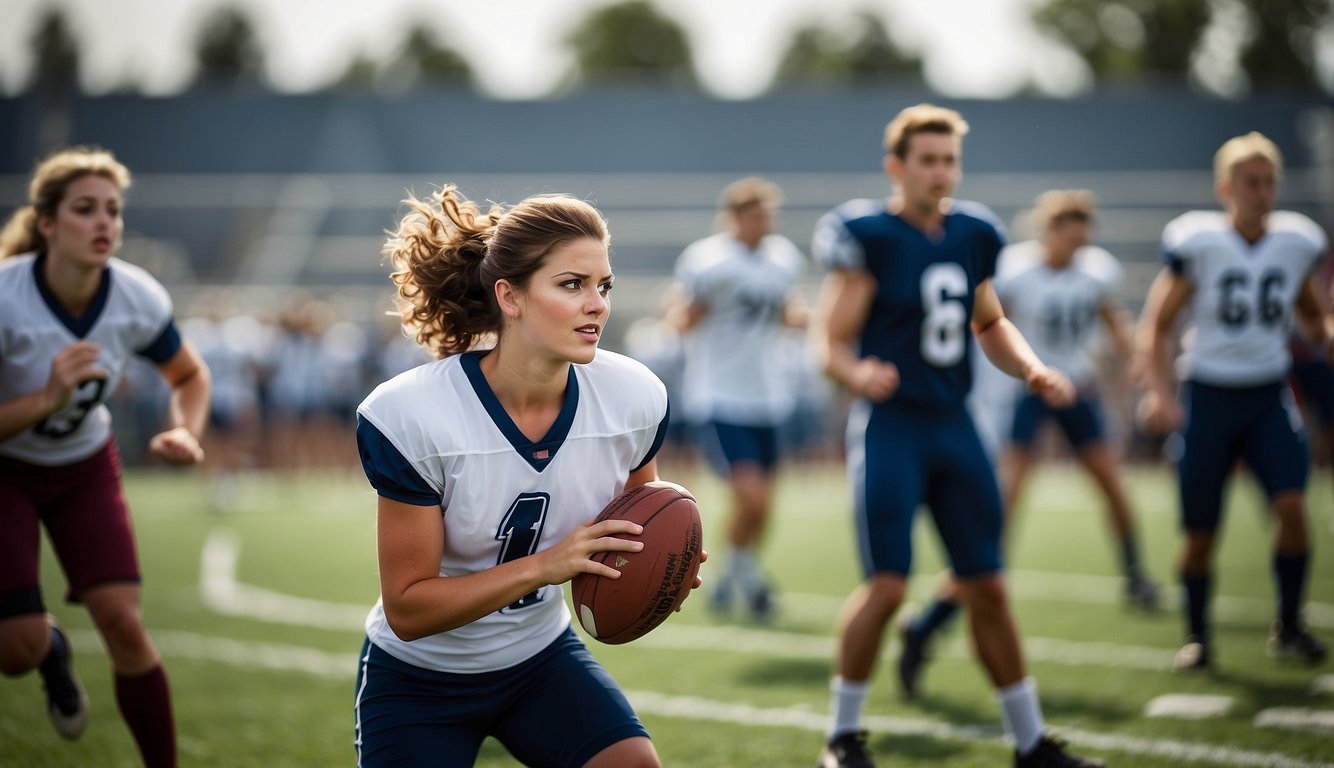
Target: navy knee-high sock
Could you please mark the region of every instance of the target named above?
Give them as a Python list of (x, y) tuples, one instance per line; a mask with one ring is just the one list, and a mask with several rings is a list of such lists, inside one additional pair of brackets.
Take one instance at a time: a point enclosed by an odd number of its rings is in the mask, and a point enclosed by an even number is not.
[(908, 625), (907, 631), (916, 637), (924, 640), (945, 626), (958, 610), (959, 602), (936, 599)]
[(1309, 552), (1274, 552), (1272, 564), (1277, 586), (1278, 598), (1278, 618), (1288, 627), (1296, 625), (1301, 605), (1308, 571)]
[(1211, 594), (1212, 576), (1210, 572), (1200, 574), (1181, 574), (1185, 606), (1184, 607), (1190, 634), (1203, 643), (1207, 643), (1209, 639), (1209, 630), (1207, 616), (1208, 606)]

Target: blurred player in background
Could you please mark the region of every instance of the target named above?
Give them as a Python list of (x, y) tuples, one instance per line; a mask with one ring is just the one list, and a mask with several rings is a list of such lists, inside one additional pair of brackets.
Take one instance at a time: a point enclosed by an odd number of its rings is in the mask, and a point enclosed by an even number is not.
[[(1293, 361), (1288, 378), (1299, 400), (1299, 404), (1307, 417), (1306, 422), (1312, 429), (1312, 457), (1314, 466), (1334, 467), (1334, 368), (1319, 345), (1311, 342), (1297, 329), (1289, 334), (1289, 348)], [(1324, 296), (1327, 307), (1334, 307), (1334, 259), (1326, 258), (1316, 277), (1316, 282)], [(1334, 480), (1334, 471), (1329, 474)]]
[(968, 126), (956, 111), (925, 104), (903, 109), (886, 128), (884, 169), (895, 187), (889, 200), (850, 200), (818, 222), (812, 252), (829, 269), (816, 312), (812, 339), (826, 372), (858, 397), (848, 420), (848, 461), (865, 582), (844, 605), (832, 692), (832, 722), (819, 764), (825, 768), (874, 766), (860, 723), (871, 676), (880, 653), (885, 628), (904, 598), (912, 559), (912, 522), (919, 503), (929, 506), (956, 575), (978, 656), (996, 689), (1006, 729), (1014, 741), (1016, 766), (1097, 766), (1102, 764), (1070, 755), (1045, 731), (1035, 683), (1029, 678), (1001, 570), (1002, 505), (995, 475), (964, 402), (971, 384), (969, 344), (973, 334), (991, 361), (1057, 408), (1071, 404), (1075, 391), (1066, 376), (1044, 365), (1005, 316), (990, 282), (1005, 239), (993, 214), (982, 206), (949, 198), (961, 174), (962, 139)]
[[(1001, 458), (1007, 528), (1013, 524), (1016, 505), (1036, 458), (1034, 442), (1041, 425), (1054, 419), (1084, 468), (1096, 482), (1107, 503), (1107, 514), (1120, 556), (1126, 599), (1135, 606), (1152, 609), (1158, 605), (1159, 588), (1144, 574), (1138, 550), (1135, 520), (1121, 479), (1116, 452), (1107, 437), (1093, 356), (1101, 324), (1110, 338), (1123, 371), (1128, 368), (1133, 353), (1130, 325), (1118, 297), (1122, 269), (1112, 253), (1089, 243), (1095, 204), (1092, 194), (1083, 190), (1051, 190), (1037, 197), (1032, 214), (1034, 227), (1040, 238), (1007, 246), (999, 257), (993, 285), (1007, 316), (1044, 363), (1066, 374), (1076, 386), (1076, 402), (1065, 408), (1053, 409), (1036, 393), (1023, 394), (1013, 408), (1010, 431)], [(957, 586), (950, 582), (928, 608), (903, 627), (903, 648), (897, 668), (905, 694), (913, 696), (930, 639), (958, 610)]]
[[(1149, 384), (1140, 412), (1152, 432), (1181, 431), (1177, 465), (1184, 540), (1179, 565), (1185, 596), (1187, 638), (1175, 661), (1178, 669), (1209, 669), (1211, 662), (1209, 603), (1213, 586), (1214, 545), (1223, 511), (1223, 491), (1234, 465), (1243, 460), (1264, 489), (1275, 518), (1273, 569), (1278, 585), (1278, 615), (1270, 632), (1269, 653), (1318, 663), (1326, 657), (1326, 646), (1307, 632), (1300, 613), (1311, 559), (1305, 496), (1309, 460), (1301, 419), (1285, 381), (1291, 360), (1286, 345), (1291, 320), (1329, 356), (1334, 328), (1314, 272), (1326, 248), (1325, 232), (1301, 213), (1273, 210), (1284, 162), (1276, 144), (1257, 132), (1226, 141), (1214, 156), (1214, 190), (1223, 211), (1191, 211), (1171, 221), (1163, 231), (1163, 257), (1167, 264), (1150, 287), (1137, 338)], [(1188, 308), (1194, 335), (1181, 360), (1181, 403), (1174, 397), (1170, 342), (1180, 314)]]
[[(1326, 646), (1308, 633), (1299, 614), (1309, 567), (1310, 547), (1304, 496), (1310, 461), (1299, 415), (1285, 381), (1291, 363), (1286, 341), (1291, 319), (1329, 356), (1334, 318), (1328, 317), (1314, 271), (1327, 246), (1326, 237), (1316, 223), (1299, 213), (1273, 210), (1283, 161), (1276, 144), (1254, 131), (1223, 143), (1214, 158), (1215, 190), (1223, 211), (1189, 211), (1170, 222), (1163, 232), (1164, 269), (1151, 285), (1136, 338), (1150, 386), (1140, 409), (1147, 428), (1160, 434), (1180, 429), (1177, 465), (1184, 540), (1179, 563), (1189, 636), (1175, 660), (1177, 669), (1205, 669), (1212, 665), (1209, 609), (1216, 535), (1221, 518), (1226, 481), (1238, 459), (1246, 464), (1264, 489), (1276, 521), (1272, 564), (1277, 584), (1278, 610), (1268, 644), (1269, 653), (1317, 663), (1326, 658)], [(1183, 309), (1193, 326), (1193, 336), (1182, 357), (1180, 404), (1174, 395), (1170, 340)]]
[(591, 205), (566, 196), (531, 197), (506, 211), (498, 204), (485, 213), (447, 186), (429, 202), (415, 199), (385, 248), (398, 287), (403, 325), (441, 359), (403, 373), (378, 387), (358, 408), (357, 440), (366, 475), (379, 494), (377, 531), (381, 597), (368, 616), (356, 697), (356, 742), (360, 766), (471, 766), (485, 737), (493, 736), (526, 766), (657, 767), (654, 745), (623, 694), (575, 635), (560, 585), (584, 571), (615, 578), (618, 572), (588, 558), (599, 551), (636, 551), (639, 527), (623, 519), (587, 524), (616, 494), (657, 478), (655, 457), (666, 430), (668, 405), (664, 387), (642, 364), (597, 347), (609, 315), (612, 281), (605, 221)]
[(775, 471), (779, 458), (779, 426), (792, 414), (796, 402), (795, 383), (783, 358), (778, 335), (785, 324), (804, 328), (804, 314), (792, 300), (793, 287), (805, 268), (804, 256), (790, 240), (773, 232), (774, 216), (782, 193), (775, 184), (759, 178), (747, 178), (732, 183), (720, 194), (720, 209), (726, 230), (691, 244), (680, 256), (675, 271), (681, 300), (671, 315), (684, 336), (685, 365), (683, 391), (685, 413), (699, 433), (705, 454), (729, 482), (733, 506), (727, 528), (728, 548), (725, 565), (709, 604), (718, 612), (728, 612), (738, 594), (751, 619), (769, 621), (774, 607), (771, 588), (759, 564), (758, 552), (771, 511)]
[(46, 690), (49, 714), (62, 736), (77, 739), (86, 724), (89, 702), (74, 672), (68, 635), (45, 609), (39, 583), (39, 521), (46, 526), (54, 551), (69, 581), (67, 600), (85, 604), (111, 658), (118, 706), (148, 767), (176, 766), (175, 732), (167, 677), (142, 619), (140, 576), (130, 519), (120, 482), (120, 462), (105, 403), (133, 354), (154, 362), (172, 389), (168, 428), (150, 439), (151, 453), (172, 464), (193, 464), (204, 458), (199, 442), (209, 414), (210, 376), (194, 348), (180, 340), (167, 291), (147, 272), (113, 257), (122, 240), (124, 191), (130, 184), (130, 172), (108, 152), (91, 147), (54, 152), (39, 165), (30, 183), (29, 204), (15, 213), (0, 236), (0, 502), (0, 667), (8, 676), (39, 669)]

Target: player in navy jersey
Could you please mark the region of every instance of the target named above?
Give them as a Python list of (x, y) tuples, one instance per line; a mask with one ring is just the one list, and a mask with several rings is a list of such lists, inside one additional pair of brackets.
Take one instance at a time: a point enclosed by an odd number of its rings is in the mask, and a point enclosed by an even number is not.
[[(1178, 563), (1185, 596), (1186, 642), (1174, 661), (1177, 669), (1208, 669), (1213, 661), (1208, 609), (1212, 587), (1212, 564), (1227, 478), (1238, 461), (1245, 464), (1263, 488), (1276, 522), (1271, 563), (1277, 584), (1278, 605), (1268, 644), (1269, 653), (1319, 663), (1327, 656), (1326, 646), (1306, 631), (1300, 612), (1311, 557), (1304, 491), (1310, 467), (1300, 416), (1285, 381), (1291, 362), (1286, 339), (1292, 320), (1329, 357), (1334, 318), (1328, 315), (1315, 275), (1318, 262), (1325, 254), (1328, 241), (1319, 226), (1299, 213), (1273, 210), (1283, 161), (1276, 144), (1254, 132), (1224, 142), (1214, 158), (1215, 193), (1224, 210), (1187, 212), (1165, 227), (1162, 246), (1166, 266), (1150, 287), (1136, 339), (1150, 387), (1140, 407), (1146, 426), (1159, 434), (1179, 429), (1178, 479), (1184, 541)], [(1193, 327), (1180, 364), (1180, 403), (1173, 394), (1172, 335), (1183, 311)]]
[[(1095, 206), (1091, 193), (1083, 190), (1050, 190), (1037, 197), (1031, 216), (1040, 238), (1007, 246), (1000, 255), (993, 284), (1006, 314), (1045, 363), (1067, 375), (1076, 384), (1077, 400), (1065, 409), (1052, 409), (1035, 393), (1026, 393), (1009, 405), (1010, 425), (1001, 460), (1007, 529), (1011, 524), (1015, 506), (1036, 459), (1032, 444), (1041, 425), (1048, 420), (1055, 420), (1086, 471), (1095, 479), (1107, 502), (1107, 516), (1116, 541), (1125, 580), (1125, 595), (1130, 604), (1151, 609), (1157, 606), (1158, 588), (1144, 573), (1139, 556), (1134, 516), (1122, 483), (1116, 455), (1105, 433), (1092, 347), (1097, 343), (1099, 328), (1105, 329), (1119, 360), (1128, 365), (1133, 354), (1130, 326), (1117, 294), (1122, 269), (1112, 254), (1088, 243)], [(905, 693), (913, 696), (931, 638), (958, 611), (957, 587), (948, 581), (935, 601), (902, 628), (903, 644), (897, 670)]]
[(381, 384), (358, 408), (357, 440), (366, 475), (377, 491), (380, 598), (368, 616), (354, 709), (359, 766), (471, 766), (485, 737), (493, 736), (526, 766), (657, 767), (656, 751), (624, 695), (573, 632), (561, 585), (583, 571), (615, 579), (618, 571), (589, 559), (597, 551), (638, 551), (640, 526), (623, 519), (589, 523), (621, 491), (657, 479), (655, 457), (667, 428), (668, 403), (663, 385), (644, 365), (597, 347), (607, 320), (612, 279), (605, 222), (590, 204), (565, 196), (537, 195), (507, 210), (497, 205), (484, 213), (447, 186), (429, 201), (406, 200), (410, 209), (385, 247), (398, 288), (403, 326), (440, 358)]
[(903, 600), (911, 567), (912, 520), (918, 504), (925, 503), (932, 512), (968, 610), (975, 648), (997, 691), (1004, 722), (1016, 746), (1016, 766), (1096, 766), (1102, 763), (1071, 756), (1044, 728), (1035, 683), (1029, 679), (1000, 567), (1001, 503), (995, 476), (964, 402), (970, 387), (969, 339), (974, 336), (990, 360), (1057, 408), (1071, 403), (1074, 389), (1067, 377), (1043, 365), (1003, 313), (990, 281), (1004, 238), (994, 215), (986, 208), (950, 198), (959, 177), (965, 121), (954, 111), (923, 103), (900, 112), (886, 127), (884, 169), (895, 187), (889, 200), (854, 200), (835, 209), (817, 223), (812, 252), (829, 270), (815, 315), (812, 338), (826, 373), (857, 396), (848, 420), (848, 463), (865, 581), (843, 607), (831, 699), (832, 720), (820, 766), (874, 766), (859, 721), (887, 625)]
[(198, 442), (206, 423), (210, 389), (209, 373), (192, 347), (180, 340), (167, 291), (146, 272), (113, 257), (121, 242), (123, 193), (130, 183), (130, 172), (109, 152), (89, 147), (53, 153), (38, 166), (29, 187), (30, 204), (16, 212), (0, 235), (0, 524), (0, 671), (13, 676), (37, 668), (44, 680), (50, 717), (63, 737), (77, 738), (85, 727), (89, 703), (74, 673), (69, 638), (54, 617), (46, 613), (39, 582), (40, 525), (44, 525), (68, 581), (67, 600), (85, 605), (104, 641), (115, 675), (115, 699), (147, 766), (176, 766), (175, 735), (167, 677), (142, 619), (140, 576), (129, 515), (120, 482), (120, 463), (105, 404), (132, 355), (141, 356), (156, 364), (173, 391), (168, 428), (150, 439), (150, 452), (171, 464), (192, 464), (204, 458)]
[(758, 562), (758, 549), (769, 520), (775, 471), (779, 458), (779, 427), (792, 414), (796, 401), (795, 383), (781, 355), (779, 334), (785, 327), (804, 328), (804, 314), (792, 299), (793, 288), (805, 267), (803, 255), (790, 240), (772, 231), (775, 211), (782, 198), (777, 186), (763, 179), (747, 178), (732, 183), (721, 193), (720, 208), (727, 230), (690, 244), (677, 261), (676, 276), (682, 300), (670, 313), (684, 336), (684, 409), (714, 466), (728, 479), (733, 506), (727, 526), (728, 546), (723, 572), (716, 580), (710, 604), (716, 611), (727, 612), (736, 594), (753, 620), (768, 621), (774, 609), (771, 587)]

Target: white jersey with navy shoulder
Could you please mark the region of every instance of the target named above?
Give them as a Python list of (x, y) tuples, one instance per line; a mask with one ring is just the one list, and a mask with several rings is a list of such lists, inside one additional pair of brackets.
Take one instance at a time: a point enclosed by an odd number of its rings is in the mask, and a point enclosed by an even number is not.
[(88, 380), (74, 390), (67, 405), (60, 411), (0, 443), (0, 455), (43, 466), (60, 466), (78, 462), (96, 453), (111, 438), (111, 416), (105, 405), (132, 355), (141, 355), (156, 363), (165, 363), (179, 351), (181, 340), (172, 318), (172, 303), (165, 289), (147, 271), (113, 257), (103, 271), (100, 287), (90, 306), (77, 318), (71, 316), (52, 293), (43, 276), (44, 256), (28, 253), (0, 260), (0, 402), (6, 402), (46, 388), (55, 355), (79, 339), (97, 343), (101, 350), (94, 366), (108, 372), (105, 380)]
[(1097, 246), (1084, 246), (1076, 251), (1070, 264), (1063, 269), (1054, 269), (1045, 263), (1045, 252), (1041, 242), (1030, 240), (1009, 246), (1001, 252), (993, 285), (1009, 319), (1018, 329), (1044, 364), (1062, 371), (1077, 385), (1091, 384), (1096, 372), (1091, 353), (1099, 332), (1100, 310), (1104, 303), (1116, 299), (1122, 277), (1122, 268), (1112, 254)]
[(795, 404), (794, 382), (787, 375), (776, 342), (788, 297), (804, 268), (804, 257), (792, 242), (781, 235), (767, 234), (753, 251), (730, 233), (720, 233), (690, 244), (677, 261), (676, 278), (692, 302), (707, 306), (707, 312), (685, 338), (684, 413), (694, 421), (715, 420), (748, 425), (773, 426), (787, 418)]
[(1294, 304), (1303, 284), (1327, 248), (1325, 233), (1310, 218), (1294, 212), (1275, 211), (1268, 215), (1265, 232), (1255, 244), (1246, 242), (1223, 211), (1189, 211), (1165, 226), (1162, 243), (1164, 259), (1173, 272), (1192, 282), (1194, 289), (1188, 305), (1193, 330), (1181, 361), (1180, 377), (1222, 387), (1245, 387), (1277, 381), (1286, 376), (1291, 361), (1286, 342), (1290, 328)]
[(953, 199), (937, 236), (928, 235), (898, 215), (889, 211), (885, 200), (859, 199), (845, 203), (819, 219), (813, 239), (813, 256), (828, 269), (865, 271), (875, 279), (877, 289), (860, 337), (860, 356), (891, 362), (898, 368), (902, 383), (890, 402), (932, 407), (962, 407), (971, 385), (971, 324), (976, 286), (994, 275), (997, 258), (1005, 242), (1001, 223), (986, 206)]
[[(530, 442), (511, 420), (482, 375), (479, 353), (465, 353), (417, 367), (378, 386), (359, 407), (358, 440), (365, 473), (380, 495), (408, 504), (441, 507), (445, 542), (438, 574), (444, 577), (469, 575), (547, 548), (600, 511), (624, 489), (629, 473), (652, 460), (665, 434), (668, 403), (664, 386), (642, 363), (601, 349), (589, 365), (571, 365), (562, 411), (544, 438)], [(386, 621), (382, 600), (369, 612), (365, 627), (370, 640), (394, 657), (422, 668), (460, 673), (492, 671), (513, 666), (548, 646), (571, 622), (561, 585), (543, 587), (502, 609), (459, 628), (409, 642), (397, 637)]]

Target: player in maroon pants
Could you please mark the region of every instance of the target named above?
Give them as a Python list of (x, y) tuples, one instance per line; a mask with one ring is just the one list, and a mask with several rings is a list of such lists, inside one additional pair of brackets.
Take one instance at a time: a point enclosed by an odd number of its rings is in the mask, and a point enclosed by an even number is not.
[(195, 350), (178, 335), (168, 294), (146, 271), (112, 257), (121, 241), (123, 192), (130, 182), (129, 172), (108, 151), (79, 148), (55, 153), (40, 163), (30, 183), (30, 203), (13, 214), (0, 236), (0, 672), (13, 677), (38, 668), (46, 690), (48, 712), (61, 735), (77, 739), (86, 724), (89, 701), (74, 673), (69, 637), (44, 607), (39, 581), (40, 525), (44, 525), (68, 581), (67, 600), (86, 605), (111, 657), (118, 705), (148, 767), (176, 766), (175, 736), (168, 685), (160, 658), (147, 633), (141, 611), (140, 577), (129, 516), (120, 482), (120, 463), (105, 404), (132, 354), (155, 363), (173, 391), (168, 427), (150, 440), (151, 453), (170, 463), (191, 465), (204, 457), (199, 442), (208, 411), (211, 378)]

